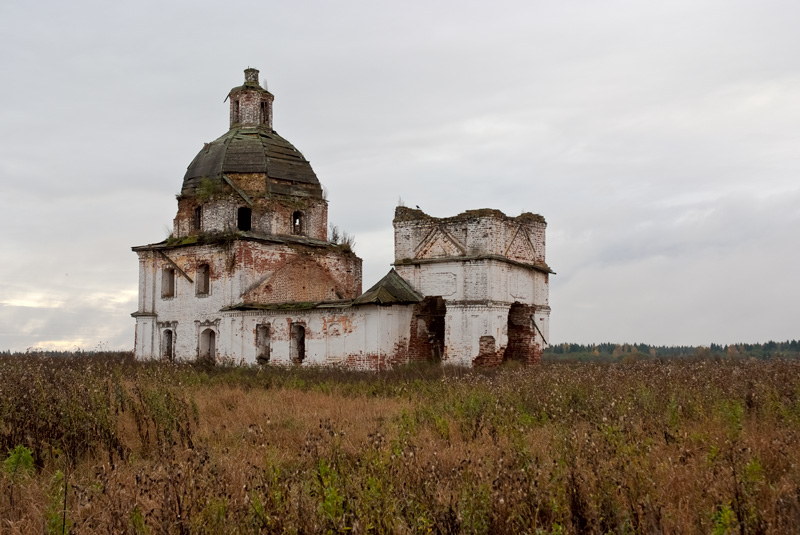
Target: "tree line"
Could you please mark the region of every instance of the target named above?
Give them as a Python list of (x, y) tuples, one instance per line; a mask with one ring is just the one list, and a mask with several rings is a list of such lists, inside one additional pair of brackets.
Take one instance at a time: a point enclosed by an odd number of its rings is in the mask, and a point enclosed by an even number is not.
[(708, 346), (670, 346), (639, 343), (610, 343), (588, 344), (564, 343), (553, 345), (547, 348), (543, 355), (543, 360), (568, 360), (617, 361), (637, 359), (658, 358), (753, 358), (761, 359), (778, 358), (800, 358), (800, 340), (788, 340), (781, 342), (769, 341), (765, 343), (741, 343), (726, 345), (712, 343)]

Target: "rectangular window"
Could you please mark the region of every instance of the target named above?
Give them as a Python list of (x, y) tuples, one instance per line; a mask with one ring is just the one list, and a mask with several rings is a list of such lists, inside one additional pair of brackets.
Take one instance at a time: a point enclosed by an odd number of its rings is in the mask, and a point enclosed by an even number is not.
[(162, 298), (174, 297), (175, 293), (175, 268), (164, 268), (162, 275), (162, 283), (161, 292)]
[(290, 359), (296, 364), (300, 364), (305, 360), (306, 354), (305, 342), (306, 332), (305, 327), (301, 324), (292, 323), (290, 329)]
[(202, 206), (197, 206), (194, 211), (193, 222), (193, 226), (194, 230), (202, 230)]
[(268, 103), (266, 102), (261, 102), (260, 104), (261, 116), (261, 124), (268, 124)]
[(265, 364), (269, 362), (270, 356), (270, 326), (267, 324), (257, 325), (256, 335), (257, 357), (257, 362), (261, 364)]
[(237, 226), (238, 230), (247, 231), (251, 231), (252, 211), (249, 207), (240, 207), (237, 211)]
[(299, 211), (295, 211), (292, 216), (292, 234), (299, 235), (304, 235), (303, 213)]
[(196, 286), (196, 295), (208, 295), (210, 292), (210, 268), (208, 264), (203, 264), (198, 266), (196, 276), (195, 282)]

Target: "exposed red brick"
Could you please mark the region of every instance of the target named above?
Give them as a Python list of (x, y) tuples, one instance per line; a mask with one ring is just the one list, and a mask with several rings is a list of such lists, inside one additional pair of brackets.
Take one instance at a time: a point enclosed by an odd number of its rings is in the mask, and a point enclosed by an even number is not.
[(496, 347), (495, 337), (486, 335), (479, 338), (479, 354), (473, 361), (473, 367), (492, 367), (499, 366), (503, 360), (503, 355), (502, 351), (498, 351)]
[(430, 297), (415, 305), (410, 328), (410, 338), (407, 351), (407, 360), (412, 361), (440, 361), (444, 353), (445, 321), (446, 308), (444, 300), (440, 297)]
[(513, 360), (528, 364), (534, 364), (540, 362), (542, 350), (537, 342), (537, 334), (533, 325), (533, 316), (536, 310), (535, 306), (516, 303), (510, 307), (508, 319), (508, 342), (503, 355), (503, 360)]

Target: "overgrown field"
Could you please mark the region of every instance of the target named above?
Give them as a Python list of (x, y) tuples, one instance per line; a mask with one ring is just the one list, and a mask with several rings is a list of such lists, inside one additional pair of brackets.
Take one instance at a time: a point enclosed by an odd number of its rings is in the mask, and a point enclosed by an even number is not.
[(376, 375), (335, 370), (256, 368), (211, 368), (132, 362), (126, 354), (67, 357), (20, 355), (0, 356), (0, 533), (160, 534), (235, 533), (797, 533), (800, 525), (800, 360), (639, 361), (614, 364), (545, 363), (538, 367), (475, 372), (436, 367), (406, 368)]

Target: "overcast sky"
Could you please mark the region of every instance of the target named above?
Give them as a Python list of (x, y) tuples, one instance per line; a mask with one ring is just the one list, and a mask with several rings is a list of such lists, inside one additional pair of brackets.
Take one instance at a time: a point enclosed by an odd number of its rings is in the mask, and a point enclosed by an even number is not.
[(356, 251), (364, 260), (364, 290), (388, 271), (393, 258), (392, 216), (399, 199), (437, 217), (489, 206), (514, 216), (525, 210), (542, 214), (548, 221), (547, 261), (558, 274), (551, 278), (551, 341), (692, 344), (759, 342), (800, 338), (800, 5), (794, 0), (547, 1), (358, 1), (116, 2), (3, 0), (0, 11), (0, 349), (133, 348), (138, 270), (132, 246), (161, 241), (169, 233), (185, 168), (204, 144), (221, 136), (228, 128), (227, 91), (242, 82), (244, 67), (258, 67), (274, 97), (274, 128), (305, 154), (328, 192), (330, 221), (356, 236)]

